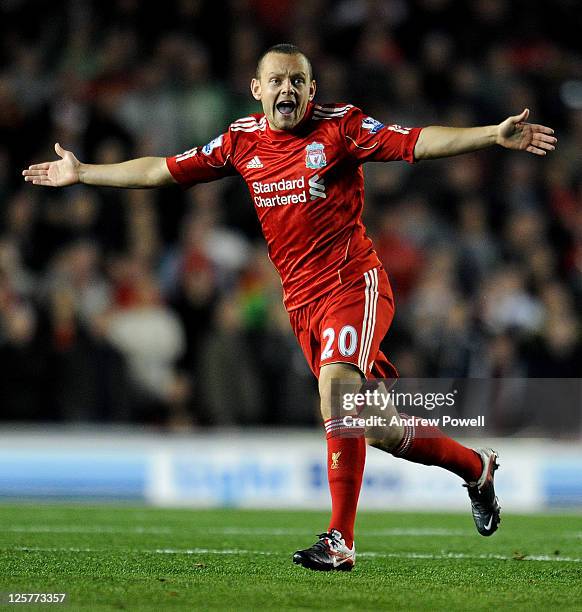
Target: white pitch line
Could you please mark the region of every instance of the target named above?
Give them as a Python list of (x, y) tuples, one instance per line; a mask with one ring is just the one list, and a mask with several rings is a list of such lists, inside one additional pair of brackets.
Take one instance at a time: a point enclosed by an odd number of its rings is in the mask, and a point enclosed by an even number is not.
[[(432, 560), (489, 560), (514, 561), (563, 562), (582, 563), (582, 558), (574, 557), (564, 557), (548, 555), (525, 555), (519, 558), (497, 554), (482, 554), (478, 555), (461, 553), (419, 553), (413, 552), (391, 553), (364, 552), (358, 554), (358, 557), (371, 558), (427, 559)], [(217, 549), (199, 548), (183, 549), (165, 548), (163, 549), (120, 549), (116, 552), (146, 554), (200, 555), (204, 554), (221, 555), (288, 555), (281, 552), (238, 549)], [(113, 553), (112, 549), (81, 548), (75, 547), (60, 548), (51, 547), (16, 547), (3, 550), (7, 552), (64, 552), (77, 553), (81, 552), (94, 553)]]
[[(147, 534), (200, 533), (216, 535), (269, 536), (293, 536), (314, 535), (314, 529), (270, 528), (247, 528), (243, 527), (203, 528), (189, 527), (177, 528), (94, 526), (77, 527), (65, 526), (37, 526), (33, 525), (17, 526), (10, 526), (0, 527), (0, 532), (23, 533), (110, 533), (119, 534), (126, 533)], [(436, 528), (386, 528), (388, 529), (364, 530), (359, 531), (358, 535), (364, 537), (397, 537), (401, 536), (412, 537), (451, 536), (471, 536), (475, 533), (471, 530)]]
[[(437, 536), (471, 536), (475, 533), (469, 530), (436, 528), (385, 528), (387, 529), (363, 530), (358, 530), (358, 536), (409, 536), (414, 537)], [(218, 529), (212, 528), (204, 530), (204, 533), (228, 535), (256, 535), (277, 536), (300, 535), (312, 535), (314, 530), (304, 529), (280, 528), (249, 528), (227, 527)]]
[[(9, 526), (0, 526), (0, 532), (17, 533), (45, 533), (98, 534), (149, 534), (153, 535), (190, 534), (199, 534), (237, 536), (303, 536), (314, 535), (314, 529), (274, 528), (256, 528), (234, 527), (215, 528), (181, 527), (151, 527), (147, 526), (125, 527), (103, 525), (78, 527), (79, 526), (11, 525)], [(426, 527), (428, 528), (394, 528), (363, 530), (358, 530), (357, 537), (472, 537), (476, 534), (473, 530), (438, 528)], [(582, 532), (565, 532), (559, 536), (569, 539), (582, 539)]]
[(414, 537), (437, 536), (473, 536), (474, 532), (471, 530), (436, 528), (388, 528), (384, 529), (372, 530), (362, 532), (361, 535), (372, 536), (409, 536)]
[(474, 555), (462, 553), (442, 553), (438, 554), (426, 553), (384, 553), (364, 552), (356, 556), (371, 558), (397, 558), (418, 559), (441, 560), (455, 559), (470, 560), (491, 560), (514, 561), (526, 561), (565, 562), (582, 563), (582, 558), (572, 557), (564, 557), (549, 555), (527, 555), (516, 557), (491, 553), (487, 554)]
[(143, 552), (147, 552), (159, 554), (185, 554), (189, 555), (196, 554), (215, 554), (224, 555), (222, 554), (231, 555), (243, 554), (260, 555), (268, 555), (287, 554), (285, 553), (278, 553), (270, 551), (255, 551), (240, 549), (207, 549), (203, 548), (185, 549), (178, 549), (166, 548), (164, 549), (157, 549), (149, 551), (140, 551)]
[(83, 527), (67, 526), (33, 526), (29, 525), (23, 526), (13, 526), (0, 527), (0, 532), (23, 533), (71, 533), (118, 534), (134, 533), (139, 534), (169, 534), (173, 532), (170, 528), (142, 527), (124, 527), (102, 526), (87, 526)]
[[(268, 555), (285, 554), (268, 551), (262, 551), (239, 549), (221, 549), (199, 548), (184, 549), (165, 548), (161, 549), (118, 549), (119, 552), (145, 554), (181, 554), (186, 555), (205, 554), (228, 555)], [(33, 552), (76, 552), (99, 553), (111, 553), (112, 549), (85, 548), (75, 547), (12, 547), (4, 551)]]

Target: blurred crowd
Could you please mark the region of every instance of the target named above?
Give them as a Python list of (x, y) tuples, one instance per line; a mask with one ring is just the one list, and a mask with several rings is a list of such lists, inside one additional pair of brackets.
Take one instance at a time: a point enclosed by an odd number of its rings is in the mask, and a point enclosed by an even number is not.
[[(225, 2), (170, 0), (165, 2), (12, 0), (0, 3), (0, 418), (10, 421), (135, 422), (175, 428), (210, 425), (301, 425), (318, 423), (316, 385), (293, 336), (282, 304), (280, 282), (268, 259), (251, 201), (241, 179), (233, 178), (183, 191), (177, 187), (152, 191), (73, 187), (57, 191), (24, 184), (20, 172), (29, 164), (54, 158), (55, 141), (88, 163), (111, 163), (146, 155), (166, 156), (209, 142), (237, 118), (261, 109), (249, 96), (248, 85), (261, 50), (278, 42), (294, 42), (312, 58), (320, 102), (351, 102), (381, 121), (406, 125), (479, 125), (496, 123), (528, 106), (533, 120), (556, 128), (559, 149), (546, 159), (495, 149), (449, 159), (414, 164), (367, 164), (365, 221), (390, 277), (396, 297), (396, 319), (382, 347), (405, 377), (582, 378), (582, 52), (579, 42), (582, 12), (574, 1), (436, 0), (232, 0)], [(527, 427), (531, 416), (522, 407), (511, 415), (492, 415), (487, 432), (505, 433)], [(563, 417), (575, 431), (582, 420), (580, 413)]]

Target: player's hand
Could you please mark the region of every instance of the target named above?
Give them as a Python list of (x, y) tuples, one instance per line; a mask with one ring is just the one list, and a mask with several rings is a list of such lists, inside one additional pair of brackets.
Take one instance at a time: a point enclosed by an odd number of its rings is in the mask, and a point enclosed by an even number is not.
[(498, 125), (498, 129), (497, 144), (509, 149), (518, 150), (524, 150), (533, 154), (541, 156), (546, 155), (548, 151), (554, 151), (557, 140), (553, 135), (555, 131), (548, 127), (536, 124), (524, 123), (529, 115), (529, 109), (525, 108), (521, 114), (516, 116), (511, 116)]
[(62, 148), (59, 143), (55, 143), (55, 151), (61, 159), (54, 161), (31, 165), (28, 169), (23, 170), (22, 174), (26, 182), (30, 182), (34, 185), (38, 185), (54, 187), (61, 187), (71, 185), (80, 182), (80, 170), (81, 164), (73, 153)]

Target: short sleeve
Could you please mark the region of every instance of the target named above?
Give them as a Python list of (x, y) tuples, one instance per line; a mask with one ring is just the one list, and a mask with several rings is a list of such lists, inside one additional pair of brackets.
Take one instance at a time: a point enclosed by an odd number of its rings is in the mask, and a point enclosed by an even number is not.
[(236, 174), (235, 170), (232, 164), (232, 145), (229, 133), (224, 133), (202, 147), (195, 147), (177, 155), (166, 158), (167, 167), (176, 181), (186, 187), (199, 183), (208, 182)]
[(404, 127), (396, 124), (386, 125), (362, 112), (359, 108), (354, 107), (347, 113), (342, 122), (343, 134), (347, 151), (353, 159), (362, 163), (366, 161), (384, 161), (403, 160), (414, 164), (414, 148), (422, 128), (414, 127)]

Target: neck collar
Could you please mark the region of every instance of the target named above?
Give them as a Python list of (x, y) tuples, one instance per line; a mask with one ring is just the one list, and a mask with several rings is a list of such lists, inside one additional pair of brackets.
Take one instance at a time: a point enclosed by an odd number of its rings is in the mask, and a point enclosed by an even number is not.
[(314, 102), (309, 102), (304, 115), (300, 122), (291, 130), (273, 130), (270, 126), (268, 120), (266, 120), (266, 134), (271, 141), (279, 141), (288, 140), (305, 135), (310, 131), (310, 122), (313, 112)]

